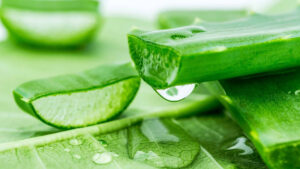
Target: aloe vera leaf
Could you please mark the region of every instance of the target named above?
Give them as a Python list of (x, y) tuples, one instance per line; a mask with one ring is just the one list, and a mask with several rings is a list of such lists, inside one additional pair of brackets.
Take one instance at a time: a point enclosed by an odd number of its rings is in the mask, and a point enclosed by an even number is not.
[(299, 88), (299, 78), (300, 73), (299, 68), (286, 74), (269, 75), (269, 76), (246, 79), (237, 79), (222, 81), (220, 82), (226, 92), (226, 96), (222, 96), (222, 101), (231, 111), (231, 115), (239, 124), (250, 138), (258, 150), (260, 154), (269, 167), (274, 169), (281, 168), (299, 168), (300, 164), (298, 158), (299, 150), (298, 146), (300, 138), (299, 135)]
[(194, 24), (197, 24), (205, 22), (222, 22), (229, 21), (242, 18), (248, 16), (249, 12), (246, 10), (169, 10), (171, 11), (166, 11), (159, 14), (157, 20), (159, 29), (167, 29), (174, 28), (182, 26), (186, 26)]
[[(137, 122), (143, 119), (128, 118), (89, 127), (71, 130), (55, 134), (0, 145), (0, 168), (42, 168), (86, 168), (130, 168), (134, 167), (139, 168), (158, 168), (148, 164), (146, 160), (138, 160), (130, 158), (130, 145), (130, 131), (136, 131), (137, 127), (144, 125)], [(243, 136), (240, 129), (229, 119), (220, 114), (211, 115), (174, 120), (170, 119), (153, 119), (151, 120), (164, 122), (162, 127), (161, 125), (152, 127), (148, 120), (145, 121), (153, 132), (152, 128), (169, 130), (175, 127), (179, 129), (179, 132), (171, 130), (174, 135), (179, 138), (178, 142), (170, 144), (163, 144), (163, 142), (158, 142), (157, 146), (162, 146), (167, 149), (170, 157), (183, 159), (190, 158), (190, 164), (185, 168), (197, 168), (206, 166), (207, 169), (224, 168), (266, 168), (260, 160), (253, 148), (253, 154), (243, 155), (238, 155), (244, 151), (237, 148), (238, 149), (226, 150), (236, 144), (235, 139)], [(191, 151), (186, 151), (196, 146), (201, 153), (190, 156)], [(135, 132), (131, 132), (136, 140), (145, 138), (136, 132)], [(222, 127), (215, 131), (210, 128), (217, 124)], [(203, 147), (213, 148), (212, 153)], [(194, 130), (195, 126), (201, 130), (198, 132)], [(166, 155), (157, 154), (161, 159)], [(252, 146), (250, 142), (246, 142), (246, 146)], [(186, 153), (175, 154), (180, 150)], [(184, 102), (187, 106), (192, 102)], [(127, 128), (125, 128), (134, 124), (138, 125)], [(173, 168), (182, 168), (179, 166), (173, 166)], [(204, 144), (200, 149), (199, 143)], [(147, 149), (148, 149), (146, 144), (143, 150)], [(244, 161), (239, 161), (236, 159), (244, 159)], [(176, 149), (171, 147), (176, 144)], [(206, 131), (205, 135), (200, 131)], [(184, 130), (177, 127), (181, 126)], [(193, 143), (192, 145), (184, 143)], [(167, 162), (172, 164), (172, 161)], [(213, 153), (219, 151), (219, 153)]]
[[(16, 105), (12, 96), (12, 91), (20, 84), (27, 81), (64, 74), (74, 73), (95, 67), (101, 64), (106, 64), (114, 62), (128, 62), (130, 59), (128, 52), (126, 34), (133, 25), (144, 27), (151, 28), (151, 24), (145, 20), (144, 21), (128, 18), (117, 18), (106, 18), (106, 23), (102, 29), (101, 35), (97, 34), (94, 42), (89, 47), (74, 51), (50, 50), (36, 50), (16, 45), (9, 39), (5, 41), (0, 42), (0, 60), (0, 84), (0, 126), (1, 130), (0, 135), (0, 143), (14, 141), (48, 134), (61, 131), (45, 124), (28, 114), (24, 113)], [(121, 23), (122, 27), (118, 27)]]
[(84, 1), (80, 0), (62, 1), (42, 1), (30, 0), (25, 2), (18, 0), (3, 0), (1, 7), (1, 18), (3, 23), (9, 32), (17, 41), (24, 42), (30, 45), (48, 47), (74, 47), (83, 45), (92, 39), (99, 27), (102, 21), (98, 11), (99, 1), (91, 0)]
[(140, 80), (130, 63), (117, 65), (105, 65), (76, 74), (65, 75), (44, 79), (32, 81), (22, 84), (13, 91), (16, 103), (25, 111), (47, 123), (57, 127), (68, 128), (81, 127), (96, 124), (100, 122), (106, 121), (120, 114), (128, 106), (135, 96), (138, 90), (140, 84)]
[(147, 32), (135, 30), (128, 34), (128, 39), (131, 56), (142, 78), (154, 88), (165, 88), (178, 85), (230, 78), (271, 71), (279, 70), (285, 68), (298, 66), (300, 62), (298, 47), (300, 9), (288, 14), (272, 16), (267, 16), (255, 15), (243, 20), (221, 23), (206, 23), (201, 26), (190, 26), (158, 31), (153, 31)]

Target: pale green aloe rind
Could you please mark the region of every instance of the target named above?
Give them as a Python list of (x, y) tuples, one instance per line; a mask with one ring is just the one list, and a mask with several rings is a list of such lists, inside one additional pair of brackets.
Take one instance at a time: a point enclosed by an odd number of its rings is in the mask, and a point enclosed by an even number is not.
[(84, 45), (92, 39), (98, 30), (102, 21), (98, 9), (100, 2), (92, 0), (84, 1), (80, 0), (68, 1), (63, 0), (53, 1), (48, 1), (32, 0), (26, 2), (18, 0), (3, 0), (1, 7), (1, 18), (4, 25), (15, 40), (36, 46), (60, 48), (69, 47), (76, 47)]
[(298, 68), (292, 71), (287, 73), (247, 79), (240, 79), (221, 81), (227, 95), (222, 97), (222, 100), (227, 107), (232, 111), (231, 115), (239, 124), (251, 139), (263, 158), (270, 168), (298, 168), (300, 165), (297, 157), (299, 153), (299, 117), (299, 78), (300, 72)]
[(157, 20), (158, 22), (158, 27), (162, 29), (168, 29), (183, 26), (185, 26), (207, 22), (221, 22), (230, 21), (238, 19), (245, 17), (249, 15), (249, 12), (246, 10), (241, 10), (235, 9), (237, 10), (173, 10), (161, 12), (158, 16)]
[(125, 64), (100, 66), (77, 74), (64, 75), (45, 79), (31, 81), (23, 84), (16, 88), (13, 93), (17, 104), (25, 111), (47, 123), (56, 127), (67, 128), (81, 127), (90, 125), (105, 121), (117, 115), (127, 108), (135, 96), (138, 90), (140, 84), (140, 80), (130, 63)]
[(230, 78), (265, 72), (278, 70), (286, 68), (299, 66), (300, 60), (298, 48), (300, 31), (299, 18), (300, 9), (287, 14), (272, 16), (253, 15), (245, 19), (221, 23), (204, 23), (198, 26), (189, 26), (165, 30), (147, 32), (134, 30), (128, 36), (129, 45), (131, 56), (142, 78), (153, 87), (158, 88), (166, 88), (172, 86), (207, 81)]

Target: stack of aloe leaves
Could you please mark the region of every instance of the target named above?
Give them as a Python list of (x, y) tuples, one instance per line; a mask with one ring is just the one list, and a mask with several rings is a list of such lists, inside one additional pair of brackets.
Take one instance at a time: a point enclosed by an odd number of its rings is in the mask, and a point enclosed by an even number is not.
[[(292, 40), (287, 47), (289, 55), (286, 60), (278, 60), (278, 65), (270, 63), (266, 66), (259, 64), (255, 67), (249, 67), (245, 64), (232, 68), (225, 64), (219, 68), (215, 67), (218, 72), (211, 72), (207, 69), (190, 71), (186, 79), (181, 73), (171, 85), (164, 77), (159, 80), (148, 78), (141, 73), (143, 69), (136, 64), (139, 74), (135, 70), (130, 61), (126, 35), (133, 25), (145, 29), (154, 29), (150, 22), (127, 18), (105, 18), (105, 23), (100, 33), (96, 34), (95, 41), (85, 48), (78, 50), (52, 50), (23, 47), (15, 44), (13, 40), (9, 39), (0, 43), (1, 58), (0, 69), (1, 82), (0, 89), (0, 168), (7, 169), (14, 168), (19, 169), (114, 168), (201, 168), (207, 169), (224, 168), (295, 168), (299, 167), (297, 144), (299, 140), (297, 132), (299, 105), (299, 90), (297, 68), (293, 68), (300, 62), (297, 49), (297, 22), (290, 25), (292, 29), (283, 29), (282, 35), (275, 31), (270, 33), (255, 34), (247, 45), (255, 44), (256, 41), (268, 39), (280, 43)], [(240, 18), (249, 17), (246, 11), (213, 11), (181, 12), (189, 20), (177, 20), (173, 13), (163, 13), (159, 19), (160, 27), (165, 29), (173, 27), (185, 26), (195, 19), (197, 24), (191, 27), (197, 35), (214, 28), (221, 29), (231, 24), (244, 29), (247, 35), (248, 19), (233, 21)], [(181, 102), (168, 102), (157, 95), (148, 84), (141, 82), (139, 76), (154, 87), (170, 87), (178, 84), (197, 83), (212, 80), (226, 79), (243, 75), (247, 76), (216, 82), (198, 84), (194, 93)], [(171, 33), (176, 33), (175, 41), (185, 39), (186, 27), (170, 30), (156, 31), (145, 36), (163, 41)], [(225, 45), (215, 44), (211, 43), (211, 56), (217, 56), (226, 50)], [(131, 36), (140, 36), (146, 32), (134, 30), (129, 36), (129, 43), (133, 60), (137, 63), (132, 48)], [(288, 19), (299, 21), (299, 13), (295, 12)], [(277, 70), (281, 72), (263, 74), (257, 77), (251, 74), (263, 73)], [(13, 95), (18, 105), (29, 114), (24, 113), (15, 105)], [(274, 18), (262, 17), (266, 24)], [(223, 110), (219, 100), (228, 108)], [(157, 74), (158, 77), (168, 75), (167, 74)], [(275, 54), (285, 54), (278, 50)], [(292, 69), (280, 71), (287, 67)], [(207, 23), (211, 21), (223, 23)], [(237, 51), (234, 56), (239, 56)], [(220, 83), (222, 87), (219, 91)]]

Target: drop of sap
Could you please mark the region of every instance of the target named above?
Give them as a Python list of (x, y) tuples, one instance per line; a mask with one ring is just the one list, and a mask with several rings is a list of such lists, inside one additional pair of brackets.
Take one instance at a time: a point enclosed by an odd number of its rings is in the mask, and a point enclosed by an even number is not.
[(68, 148), (65, 148), (64, 150), (65, 152), (69, 152), (72, 151)]
[(73, 157), (77, 159), (81, 159), (81, 156), (77, 154), (74, 154)]
[(159, 89), (155, 91), (160, 95), (160, 96), (169, 101), (178, 101), (183, 99), (189, 96), (193, 91), (195, 87), (195, 84), (188, 84), (190, 85), (177, 86), (166, 89)]
[(296, 96), (300, 95), (300, 90), (296, 90), (295, 93)]
[(72, 145), (73, 145), (77, 146), (75, 145), (81, 145), (82, 143), (82, 141), (77, 139), (72, 139), (68, 142)]
[(238, 138), (234, 141), (235, 145), (232, 145), (234, 146), (228, 148), (227, 150), (241, 150), (244, 152), (238, 154), (241, 155), (248, 155), (253, 153), (253, 151), (251, 147), (246, 144), (247, 138), (243, 137), (240, 137)]
[(97, 153), (94, 155), (92, 160), (97, 164), (105, 164), (110, 163), (113, 159), (113, 157), (117, 157), (119, 156), (115, 153), (111, 152), (105, 152), (103, 153)]

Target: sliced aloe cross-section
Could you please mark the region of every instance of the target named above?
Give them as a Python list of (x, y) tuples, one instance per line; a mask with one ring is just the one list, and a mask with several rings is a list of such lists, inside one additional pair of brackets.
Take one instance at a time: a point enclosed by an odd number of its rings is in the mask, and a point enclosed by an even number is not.
[(135, 71), (129, 63), (128, 64), (100, 66), (96, 68), (76, 74), (65, 75), (44, 79), (31, 81), (21, 85), (14, 90), (14, 96), (16, 101), (21, 108), (32, 115), (37, 117), (45, 122), (54, 126), (65, 128), (83, 127), (105, 121), (117, 115), (127, 107), (136, 94), (140, 84), (140, 79)]
[(270, 71), (278, 70), (289, 67), (299, 66), (300, 62), (300, 51), (299, 47), (300, 41), (300, 8), (294, 12), (282, 15), (270, 16), (254, 15), (242, 20), (220, 23), (204, 23), (200, 25), (189, 26), (165, 30), (154, 31), (146, 32), (148, 31), (133, 30), (128, 36), (130, 50), (131, 56), (142, 78), (154, 88), (167, 88), (171, 86), (214, 80), (230, 78)]
[(99, 1), (95, 0), (55, 0), (51, 1), (47, 0), (30, 0), (26, 1), (18, 0), (3, 0), (1, 10), (2, 21), (5, 26), (13, 37), (19, 41), (25, 42), (36, 46), (59, 47), (70, 47), (82, 45), (91, 39), (99, 27), (101, 19), (98, 11)]

